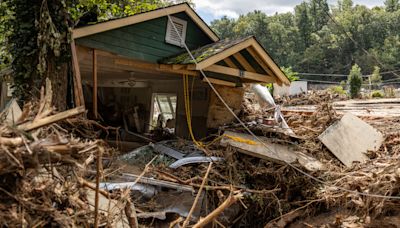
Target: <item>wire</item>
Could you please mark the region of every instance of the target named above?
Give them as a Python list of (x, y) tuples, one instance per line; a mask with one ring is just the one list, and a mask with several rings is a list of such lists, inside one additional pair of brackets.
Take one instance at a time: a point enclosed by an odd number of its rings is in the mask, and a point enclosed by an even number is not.
[[(199, 70), (199, 71), (214, 92), (220, 100), (237, 121), (242, 125), (245, 130), (264, 146), (266, 150), (267, 150), (278, 157), (276, 158), (280, 158), (279, 154), (278, 154), (270, 149), (268, 147), (260, 138), (251, 131), (233, 111), (221, 96), (212, 84), (202, 69)], [(325, 185), (329, 187), (333, 187), (342, 191), (350, 193), (355, 194), (372, 197), (390, 199), (395, 199), (400, 200), (400, 196), (389, 196), (374, 194), (359, 192), (336, 186), (327, 184), (328, 183), (315, 177), (311, 175), (297, 167), (281, 159), (283, 161), (289, 166), (297, 171), (302, 174), (317, 182)], [(181, 41), (181, 43), (184, 47), (195, 65), (198, 66), (198, 63), (182, 38), (171, 18), (170, 14), (167, 14), (168, 19)]]
[(299, 81), (314, 82), (319, 83), (334, 84), (340, 84), (340, 82), (330, 81), (316, 80), (301, 79), (299, 79)]
[[(323, 10), (326, 14), (337, 27), (354, 43), (356, 47), (358, 47), (364, 52), (368, 55), (374, 58), (376, 62), (384, 68), (388, 68), (374, 55), (373, 55), (366, 50), (366, 49), (359, 45), (357, 41), (355, 41), (353, 37), (350, 35), (348, 33), (344, 27), (344, 26), (340, 24), (334, 19), (329, 11), (329, 7), (328, 10)], [(400, 75), (399, 75), (393, 71), (391, 73), (400, 78)], [(321, 1), (320, 4), (322, 4)]]
[(202, 148), (203, 147), (204, 147), (203, 143), (196, 140), (194, 135), (193, 133), (192, 124), (191, 111), (190, 98), (189, 93), (190, 95), (189, 86), (189, 76), (186, 74), (184, 74), (183, 77), (183, 84), (184, 100), (186, 117), (188, 129), (190, 136), (195, 145)]

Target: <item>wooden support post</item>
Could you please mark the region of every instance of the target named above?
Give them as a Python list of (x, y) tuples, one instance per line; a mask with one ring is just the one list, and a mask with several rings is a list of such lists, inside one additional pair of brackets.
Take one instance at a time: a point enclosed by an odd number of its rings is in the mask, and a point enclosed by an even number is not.
[(92, 65), (93, 67), (92, 71), (93, 75), (93, 91), (92, 96), (93, 100), (93, 114), (95, 119), (98, 119), (98, 115), (97, 98), (97, 61), (97, 56), (96, 49), (93, 49), (92, 59), (93, 61)]
[(85, 106), (83, 91), (81, 77), (79, 63), (76, 48), (74, 40), (72, 40), (71, 43), (71, 50), (72, 58), (73, 70), (74, 78), (73, 76), (74, 86), (74, 93), (75, 105), (76, 107), (81, 106)]

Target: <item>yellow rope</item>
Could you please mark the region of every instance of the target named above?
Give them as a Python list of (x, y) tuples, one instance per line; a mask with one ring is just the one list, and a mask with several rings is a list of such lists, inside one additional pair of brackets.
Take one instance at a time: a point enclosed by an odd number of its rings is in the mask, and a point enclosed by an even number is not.
[(252, 140), (239, 137), (235, 136), (227, 135), (223, 135), (223, 136), (231, 139), (237, 142), (243, 143), (251, 145), (257, 145), (258, 143)]
[(188, 128), (189, 133), (192, 140), (195, 144), (196, 146), (200, 147), (204, 147), (204, 145), (203, 143), (196, 140), (194, 136), (192, 126), (191, 109), (190, 105), (189, 86), (189, 76), (185, 74), (183, 76), (183, 81), (184, 89), (183, 87), (184, 93), (184, 97), (185, 109), (186, 117)]

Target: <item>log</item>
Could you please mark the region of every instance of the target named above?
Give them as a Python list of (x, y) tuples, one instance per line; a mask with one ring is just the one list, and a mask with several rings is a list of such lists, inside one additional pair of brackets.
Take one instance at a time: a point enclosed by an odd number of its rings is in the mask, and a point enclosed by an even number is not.
[(62, 120), (81, 114), (85, 112), (85, 110), (84, 106), (80, 106), (73, 109), (72, 109), (50, 116), (31, 122), (19, 125), (17, 128), (19, 130), (26, 131), (30, 131), (38, 128), (43, 127)]

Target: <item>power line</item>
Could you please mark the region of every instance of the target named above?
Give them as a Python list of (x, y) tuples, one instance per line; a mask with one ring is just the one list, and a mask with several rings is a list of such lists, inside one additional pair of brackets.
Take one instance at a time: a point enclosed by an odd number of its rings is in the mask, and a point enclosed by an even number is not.
[[(379, 60), (376, 56), (371, 54), (364, 48), (357, 43), (352, 36), (350, 36), (346, 30), (343, 25), (340, 24), (334, 19), (328, 9), (328, 10), (323, 10), (335, 25), (340, 28), (345, 35), (354, 43), (356, 47), (358, 47), (368, 55), (373, 57), (378, 64), (382, 66), (380, 67), (386, 68), (384, 64), (381, 62)], [(396, 76), (400, 78), (400, 75), (399, 75), (393, 71), (392, 73)]]
[[(336, 77), (348, 77), (348, 74), (334, 74), (318, 73), (312, 73), (300, 72), (297, 74), (305, 76), (319, 76)], [(381, 72), (380, 75), (389, 74), (395, 74), (395, 72), (399, 72), (400, 70), (399, 68), (399, 70), (395, 70), (391, 71)], [(365, 74), (367, 75), (362, 75), (362, 77), (368, 77), (373, 75), (371, 74)]]

